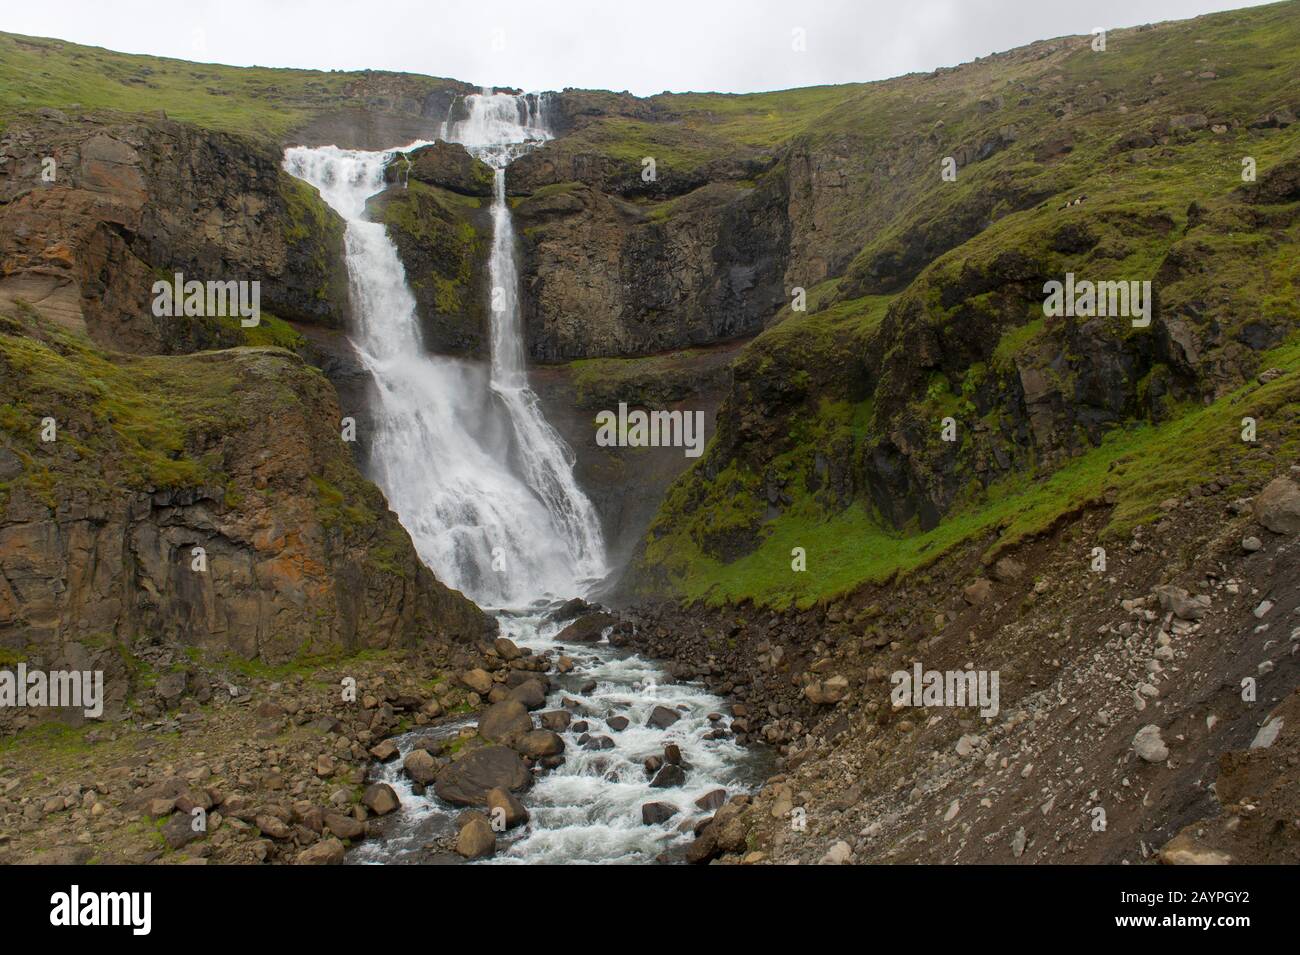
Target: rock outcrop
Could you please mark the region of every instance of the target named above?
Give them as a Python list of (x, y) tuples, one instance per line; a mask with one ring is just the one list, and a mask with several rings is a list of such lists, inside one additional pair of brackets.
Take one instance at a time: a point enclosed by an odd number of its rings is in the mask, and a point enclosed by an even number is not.
[(260, 307), (270, 316), (342, 329), (348, 321), (348, 293), (343, 258), (343, 224), (311, 188), (280, 169), (281, 155), (271, 144), (157, 118), (124, 119), (106, 115), (73, 119), (54, 109), (11, 123), (0, 136), (0, 301), (27, 300), (70, 327), (84, 329), (98, 345), (141, 353), (173, 353), (249, 343), (268, 343), (278, 326), (264, 315), (262, 327), (246, 331), (235, 317), (154, 315), (152, 284), (181, 272), (187, 281), (260, 281)]
[(339, 428), (340, 413), (329, 382), (294, 355), (281, 349), (245, 348), (174, 357), (132, 358), (102, 353), (71, 333), (29, 314), (0, 325), (0, 376), (5, 478), (0, 484), (0, 645), (34, 657), (53, 658), (75, 643), (98, 647), (148, 636), (275, 663), (308, 654), (416, 644), (431, 639), (471, 640), (492, 629), (489, 620), (468, 600), (434, 580), (376, 487), (357, 473)]
[(386, 169), (387, 188), (368, 202), (370, 218), (384, 223), (402, 261), (420, 316), (425, 348), (436, 353), (486, 358), (488, 353), (489, 323), (488, 259), (492, 236), (489, 208), (493, 185), (493, 171), (456, 144), (439, 143), (396, 156)]

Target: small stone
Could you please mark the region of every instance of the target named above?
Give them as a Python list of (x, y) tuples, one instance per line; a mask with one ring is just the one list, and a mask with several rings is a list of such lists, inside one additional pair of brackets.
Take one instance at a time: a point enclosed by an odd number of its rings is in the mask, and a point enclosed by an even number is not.
[(362, 796), (362, 804), (376, 814), (381, 816), (396, 810), (400, 805), (400, 801), (392, 787), (385, 783), (376, 783), (367, 787)]
[(1027, 841), (1025, 828), (1021, 827), (1015, 832), (1011, 845), (1013, 857), (1019, 858), (1023, 854)]
[(838, 865), (848, 864), (852, 858), (852, 847), (846, 842), (841, 840), (834, 843), (821, 859), (821, 864)]
[(986, 603), (991, 595), (992, 584), (987, 578), (980, 578), (963, 588), (963, 599), (972, 606), (979, 606)]
[(1261, 749), (1271, 747), (1280, 734), (1283, 724), (1283, 717), (1277, 716), (1267, 721), (1258, 731), (1250, 745), (1249, 749)]
[(488, 820), (482, 813), (476, 812), (464, 813), (464, 821), (459, 831), (455, 845), (457, 853), (468, 859), (483, 858), (494, 854), (496, 847), (496, 837)]
[(1133, 739), (1133, 750), (1140, 758), (1149, 763), (1162, 763), (1169, 757), (1169, 750), (1162, 739), (1160, 728), (1154, 724), (1148, 724), (1140, 729)]
[(342, 842), (336, 838), (327, 838), (300, 852), (295, 859), (295, 864), (304, 865), (339, 865), (344, 861), (345, 848)]
[(1159, 858), (1162, 863), (1168, 865), (1227, 865), (1233, 862), (1231, 855), (1208, 848), (1196, 842), (1189, 834), (1184, 833), (1177, 836), (1160, 850)]

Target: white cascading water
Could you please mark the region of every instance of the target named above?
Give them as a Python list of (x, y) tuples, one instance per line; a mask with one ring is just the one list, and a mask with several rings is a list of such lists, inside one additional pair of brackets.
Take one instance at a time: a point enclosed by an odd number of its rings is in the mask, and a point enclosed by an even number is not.
[[(314, 185), (346, 222), (346, 255), (358, 328), (353, 344), (379, 390), (371, 452), (373, 476), (411, 536), (420, 555), (442, 581), (487, 606), (515, 606), (539, 599), (579, 595), (606, 572), (604, 550), (597, 515), (573, 479), (571, 452), (545, 420), (525, 378), (510, 216), (504, 200), (503, 164), (498, 170), (493, 215), (496, 232), (490, 264), (491, 280), (506, 308), (491, 311), (492, 362), (487, 382), (481, 369), (459, 360), (425, 353), (414, 300), (396, 251), (382, 224), (365, 221), (366, 200), (384, 188), (383, 169), (394, 153), (293, 146), (285, 153), (288, 171)], [(484, 122), (485, 132), (503, 136), (506, 130)], [(511, 457), (520, 461), (522, 475), (510, 468)]]
[[(583, 749), (574, 730), (565, 731), (565, 761), (523, 795), (532, 817), (526, 826), (502, 836), (498, 862), (642, 862), (690, 840), (689, 822), (705, 814), (693, 801), (716, 789), (747, 790), (756, 780), (757, 760), (731, 740), (706, 739), (725, 703), (696, 686), (667, 683), (656, 664), (607, 645), (564, 645), (554, 639), (563, 626), (544, 616), (564, 598), (583, 594), (606, 572), (604, 547), (595, 510), (574, 481), (572, 453), (546, 420), (527, 379), (513, 224), (504, 186), (508, 162), (550, 138), (545, 125), (545, 97), (485, 93), (466, 97), (466, 119), (444, 124), (442, 138), (460, 143), (495, 170), (489, 279), (493, 294), (488, 368), (425, 352), (415, 305), (399, 257), (382, 224), (365, 220), (366, 200), (384, 188), (383, 169), (396, 153), (295, 147), (286, 150), (285, 169), (315, 186), (346, 222), (346, 256), (355, 309), (355, 347), (377, 388), (371, 471), (425, 561), (442, 581), (497, 611), (502, 633), (533, 652), (567, 652), (578, 664), (570, 673), (555, 677), (547, 708), (559, 708), (564, 697), (579, 697), (588, 734), (612, 738), (614, 749)], [(457, 812), (431, 795), (416, 795), (398, 760), (376, 767), (376, 776), (396, 789), (403, 805), (380, 840), (368, 840), (351, 855), (364, 862), (426, 861), (430, 843), (450, 834)], [(678, 744), (689, 770), (685, 787), (651, 789), (642, 763), (670, 743)], [(474, 720), (468, 718), (396, 738), (404, 758), (418, 736), (453, 736)], [(640, 806), (651, 801), (669, 802), (682, 810), (663, 826), (643, 825)], [(645, 725), (655, 705), (683, 714), (667, 731)], [(620, 733), (607, 725), (617, 715), (630, 721)], [(593, 680), (597, 687), (582, 694), (578, 687)]]

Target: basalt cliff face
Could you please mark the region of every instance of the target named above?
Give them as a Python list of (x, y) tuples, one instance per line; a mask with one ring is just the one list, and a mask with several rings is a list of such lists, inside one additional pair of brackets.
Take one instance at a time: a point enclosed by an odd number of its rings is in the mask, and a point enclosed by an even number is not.
[[(13, 117), (0, 135), (0, 493), (0, 642), (7, 655), (51, 665), (90, 662), (115, 674), (124, 666), (116, 648), (162, 641), (274, 664), (306, 656), (479, 637), (493, 628), (472, 602), (440, 584), (422, 563), (382, 495), (357, 469), (364, 444), (343, 441), (344, 415), (364, 420), (366, 380), (342, 337), (349, 320), (342, 223), (312, 189), (284, 174), (277, 144), (151, 116), (69, 113), (48, 109)], [(260, 281), (260, 323), (243, 328), (238, 317), (155, 315), (153, 285), (180, 272), (187, 281)]]
[(58, 110), (44, 110), (31, 120), (11, 123), (0, 138), (0, 297), (38, 302), (71, 327), (83, 330), (99, 345), (140, 353), (181, 352), (241, 343), (237, 320), (154, 316), (152, 285), (181, 271), (187, 280), (254, 280), (261, 282), (261, 306), (275, 317), (339, 328), (347, 323), (347, 285), (342, 259), (342, 226), (308, 189), (281, 171), (279, 151), (267, 144), (160, 119), (125, 120), (102, 116), (72, 119)]
[[(5, 320), (0, 361), (8, 443), (3, 451), (4, 519), (0, 523), (0, 638), (7, 647), (47, 659), (69, 652), (69, 643), (100, 647), (144, 637), (276, 663), (304, 655), (413, 644), (424, 639), (477, 636), (488, 622), (468, 601), (434, 581), (376, 488), (359, 476), (337, 431), (341, 415), (327, 380), (283, 349), (239, 348), (168, 358), (130, 358), (97, 350), (33, 314)], [(54, 440), (43, 441), (42, 420), (52, 418)]]
[[(962, 521), (1011, 520), (1014, 497), (1049, 475), (1060, 475), (1023, 523), (1041, 529), (1087, 500), (1123, 496), (1126, 521), (1140, 522), (1169, 490), (1252, 452), (1240, 436), (1249, 398), (1263, 382), (1295, 383), (1286, 344), (1300, 324), (1286, 262), (1296, 259), (1297, 103), (1282, 43), (1300, 24), (1287, 5), (1110, 33), (1105, 52), (1081, 38), (1047, 41), (964, 65), (825, 96), (810, 126), (771, 148), (776, 160), (753, 190), (786, 197), (780, 212), (788, 237), (780, 275), (789, 302), (740, 353), (709, 452), (672, 489), (649, 534), (639, 577), (649, 593), (671, 581), (691, 596), (816, 600), (847, 584), (909, 564), (845, 553), (838, 540), (864, 534), (898, 558), (897, 534), (939, 549), (965, 537)], [(688, 153), (720, 135), (764, 136), (759, 98), (659, 97), (683, 114), (678, 141), (659, 136), (660, 153)], [(1199, 456), (1173, 463), (1148, 486), (1106, 476), (1182, 429), (1200, 431)], [(1144, 312), (1088, 305), (1048, 315), (1047, 282), (1120, 283)], [(795, 546), (831, 559), (836, 571), (829, 579), (789, 575)], [(578, 143), (600, 141), (597, 131), (638, 122), (600, 118), (572, 134)], [(1293, 434), (1287, 400), (1268, 409), (1274, 435)], [(753, 124), (735, 133), (736, 113)]]

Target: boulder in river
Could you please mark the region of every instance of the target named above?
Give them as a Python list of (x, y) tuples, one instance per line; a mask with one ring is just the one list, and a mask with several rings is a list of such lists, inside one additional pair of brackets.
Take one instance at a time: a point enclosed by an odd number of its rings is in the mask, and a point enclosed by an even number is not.
[(462, 856), (468, 859), (475, 859), (490, 856), (495, 853), (496, 836), (487, 817), (479, 812), (467, 812), (457, 821), (460, 826), (455, 845), (456, 851)]
[(538, 715), (543, 728), (556, 732), (560, 732), (568, 728), (572, 720), (572, 714), (563, 709), (544, 712)]
[(525, 734), (514, 744), (514, 748), (523, 755), (533, 759), (539, 759), (560, 754), (564, 749), (564, 740), (557, 734), (548, 730), (534, 730)]
[(686, 780), (686, 773), (680, 766), (669, 764), (664, 766), (658, 771), (649, 785), (653, 788), (669, 788), (683, 785)]
[(529, 710), (536, 710), (545, 705), (545, 689), (542, 683), (536, 679), (528, 679), (509, 692), (509, 699), (520, 703)]
[(695, 800), (695, 805), (700, 809), (704, 811), (715, 811), (725, 804), (727, 799), (726, 789), (719, 788), (711, 791), (703, 796)]
[(478, 732), (484, 738), (509, 745), (535, 728), (524, 704), (516, 700), (509, 699), (490, 706), (484, 711), (478, 722)]
[(400, 806), (400, 801), (392, 787), (385, 783), (376, 783), (367, 787), (362, 796), (362, 803), (371, 811), (377, 815), (382, 816), (395, 810)]
[(641, 809), (643, 825), (658, 825), (666, 822), (679, 812), (678, 808), (671, 804), (663, 802), (651, 802), (642, 805)]
[(426, 786), (434, 780), (437, 775), (437, 764), (433, 757), (424, 749), (413, 749), (405, 758), (403, 762), (403, 768), (408, 776), (416, 783)]
[(523, 760), (514, 750), (502, 745), (489, 745), (474, 749), (445, 767), (438, 775), (433, 789), (439, 798), (454, 805), (469, 806), (486, 806), (488, 792), (497, 787), (516, 792), (528, 787), (531, 777)]
[(385, 739), (370, 748), (369, 752), (372, 757), (380, 762), (387, 762), (397, 758), (400, 754), (400, 750), (392, 740)]
[(508, 662), (522, 657), (525, 653), (514, 642), (505, 637), (497, 637), (493, 643), (493, 648), (502, 659)]
[(653, 709), (647, 721), (646, 725), (651, 728), (666, 729), (678, 721), (681, 717), (680, 712), (658, 704)]
[(575, 596), (547, 616), (549, 620), (558, 623), (572, 620), (592, 610), (592, 605), (581, 598)]
[(486, 804), (489, 816), (494, 823), (494, 829), (502, 831), (501, 827), (507, 830), (523, 824), (529, 819), (529, 813), (520, 800), (504, 788), (497, 787), (489, 791), (486, 798)]
[(556, 639), (563, 642), (592, 643), (599, 642), (605, 629), (616, 624), (618, 620), (615, 616), (604, 612), (597, 612), (582, 617), (568, 626), (557, 635)]

